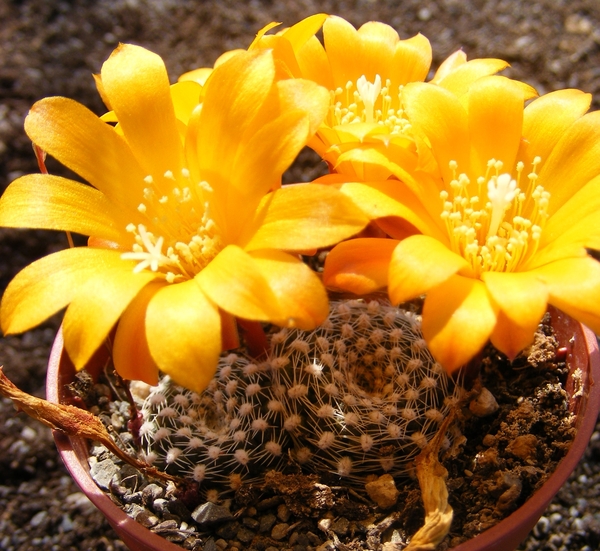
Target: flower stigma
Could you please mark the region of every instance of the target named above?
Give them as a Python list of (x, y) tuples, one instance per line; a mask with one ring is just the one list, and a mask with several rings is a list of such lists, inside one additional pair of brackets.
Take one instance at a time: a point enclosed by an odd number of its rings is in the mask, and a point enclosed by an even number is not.
[(406, 117), (402, 108), (402, 86), (396, 95), (391, 94), (391, 81), (387, 78), (383, 87), (381, 76), (376, 74), (373, 82), (368, 81), (364, 74), (356, 82), (348, 81), (344, 88), (340, 87), (330, 92), (330, 105), (328, 119), (328, 123), (331, 127), (341, 125), (360, 123), (374, 123), (386, 127), (390, 134), (395, 135), (405, 134), (409, 131), (411, 126)]
[[(471, 265), (477, 276), (486, 271), (512, 272), (537, 250), (543, 228), (548, 217), (548, 208), (550, 193), (536, 183), (538, 177), (536, 170), (541, 161), (540, 157), (534, 157), (531, 171), (527, 176), (527, 188), (524, 192), (520, 187), (524, 168), (523, 161), (516, 164), (516, 178), (504, 170), (503, 163), (494, 159), (488, 160), (486, 175), (480, 177), (473, 183), (465, 173), (458, 173), (458, 164), (453, 160), (449, 164), (452, 174), (449, 191), (444, 190), (439, 194), (443, 204), (441, 218), (445, 221), (453, 251), (464, 257)], [(488, 195), (482, 200), (484, 191)]]
[(163, 274), (168, 283), (180, 282), (192, 278), (204, 268), (220, 251), (224, 246), (221, 239), (219, 229), (210, 215), (211, 186), (203, 181), (193, 184), (188, 170), (184, 168), (177, 174), (169, 170), (164, 173), (158, 184), (153, 176), (149, 175), (144, 178), (146, 186), (143, 191), (143, 200), (139, 205), (137, 210), (145, 220), (137, 224), (130, 223), (125, 230), (133, 234), (135, 242), (131, 252), (126, 252), (121, 255), (122, 260), (133, 260), (138, 262), (134, 269), (135, 274), (147, 269)]

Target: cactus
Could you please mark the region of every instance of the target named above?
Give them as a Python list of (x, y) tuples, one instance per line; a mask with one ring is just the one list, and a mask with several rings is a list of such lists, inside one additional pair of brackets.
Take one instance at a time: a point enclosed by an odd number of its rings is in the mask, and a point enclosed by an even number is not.
[(165, 470), (218, 486), (237, 488), (243, 481), (256, 480), (266, 469), (282, 469), (292, 460), (309, 472), (328, 472), (356, 486), (363, 486), (368, 476), (387, 473), (397, 478), (409, 474), (413, 459), (426, 444), (459, 396), (460, 391), (431, 356), (421, 335), (419, 316), (376, 301), (343, 300), (332, 302), (330, 317), (314, 331), (283, 329), (271, 335), (271, 349), (266, 360), (257, 363), (241, 353), (223, 355), (215, 378), (200, 396), (175, 385), (165, 376), (145, 402), (143, 410), (145, 421), (141, 431), (148, 461)]

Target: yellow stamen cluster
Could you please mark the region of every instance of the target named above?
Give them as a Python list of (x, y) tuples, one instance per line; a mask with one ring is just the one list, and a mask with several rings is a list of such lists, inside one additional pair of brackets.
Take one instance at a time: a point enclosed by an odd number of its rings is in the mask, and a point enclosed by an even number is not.
[(369, 82), (363, 74), (356, 82), (348, 81), (344, 88), (340, 87), (330, 92), (330, 109), (327, 123), (331, 126), (343, 125), (363, 122), (370, 123), (376, 123), (386, 127), (390, 134), (395, 135), (404, 134), (410, 130), (410, 125), (404, 113), (401, 100), (402, 86), (394, 96), (391, 92), (392, 84), (388, 78), (383, 87), (380, 75), (375, 76), (374, 82)]
[[(521, 161), (516, 166), (516, 179), (509, 172), (503, 172), (503, 163), (494, 159), (488, 160), (486, 175), (478, 177), (474, 184), (464, 172), (459, 174), (456, 161), (449, 162), (453, 177), (450, 183), (450, 191), (441, 191), (440, 196), (443, 203), (441, 217), (445, 221), (453, 250), (468, 260), (477, 276), (486, 271), (515, 271), (518, 265), (536, 251), (548, 213), (549, 193), (536, 183), (537, 177), (536, 168), (542, 160), (537, 156), (532, 162), (532, 171), (527, 175), (528, 183), (526, 191), (522, 191), (520, 186), (524, 165)], [(487, 191), (487, 202), (481, 195)]]
[[(184, 168), (177, 176), (171, 171), (165, 172), (158, 186), (151, 174), (145, 178), (144, 201), (138, 206), (138, 210), (145, 219), (145, 223), (129, 224), (126, 229), (135, 236), (135, 242), (131, 252), (122, 253), (122, 259), (139, 261), (133, 271), (138, 272), (147, 269), (164, 274), (166, 280), (171, 283), (192, 278), (206, 266), (218, 253), (223, 247), (218, 228), (210, 215), (210, 196), (213, 190), (207, 182), (192, 183), (188, 170)], [(166, 249), (163, 254), (163, 245)]]

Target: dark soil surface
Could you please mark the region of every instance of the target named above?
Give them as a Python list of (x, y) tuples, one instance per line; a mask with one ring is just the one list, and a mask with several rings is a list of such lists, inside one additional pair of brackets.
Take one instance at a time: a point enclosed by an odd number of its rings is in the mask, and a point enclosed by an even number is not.
[[(593, 109), (600, 107), (600, 3), (596, 0), (542, 0), (527, 2), (517, 0), (293, 1), (109, 0), (90, 1), (4, 0), (0, 2), (0, 190), (21, 174), (38, 171), (31, 146), (21, 127), (30, 104), (44, 96), (63, 95), (76, 99), (99, 113), (104, 111), (91, 78), (119, 41), (138, 43), (162, 55), (174, 80), (178, 74), (196, 67), (211, 65), (223, 50), (247, 46), (258, 29), (273, 20), (289, 25), (308, 15), (321, 11), (341, 15), (357, 26), (369, 20), (385, 21), (395, 27), (403, 38), (421, 32), (432, 41), (435, 67), (449, 54), (462, 47), (469, 57), (502, 57), (512, 64), (505, 74), (525, 80), (541, 93), (573, 86), (594, 94)], [(106, 550), (125, 549), (100, 514), (90, 506), (61, 465), (48, 430), (21, 415), (16, 415), (9, 403), (0, 400), (0, 550)], [(600, 548), (600, 434), (597, 430), (583, 462), (557, 497), (522, 548), (528, 551), (592, 551)], [(0, 363), (19, 388), (43, 396), (45, 361), (59, 320), (52, 320), (43, 327), (22, 336), (0, 340)], [(0, 229), (0, 290), (26, 263), (66, 245), (64, 235)], [(48, 162), (52, 173), (65, 173), (57, 164)]]

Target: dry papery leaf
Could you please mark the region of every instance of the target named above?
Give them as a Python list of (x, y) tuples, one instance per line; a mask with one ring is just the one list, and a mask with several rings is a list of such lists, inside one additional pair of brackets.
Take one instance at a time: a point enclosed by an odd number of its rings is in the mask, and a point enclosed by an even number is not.
[(94, 415), (87, 411), (74, 406), (53, 403), (26, 393), (17, 388), (6, 376), (0, 365), (0, 394), (11, 400), (17, 410), (21, 411), (54, 430), (60, 431), (69, 436), (75, 436), (89, 439), (101, 443), (111, 452), (122, 460), (151, 477), (169, 481), (178, 482), (180, 479), (160, 471), (130, 455), (120, 448), (116, 444), (101, 421)]

